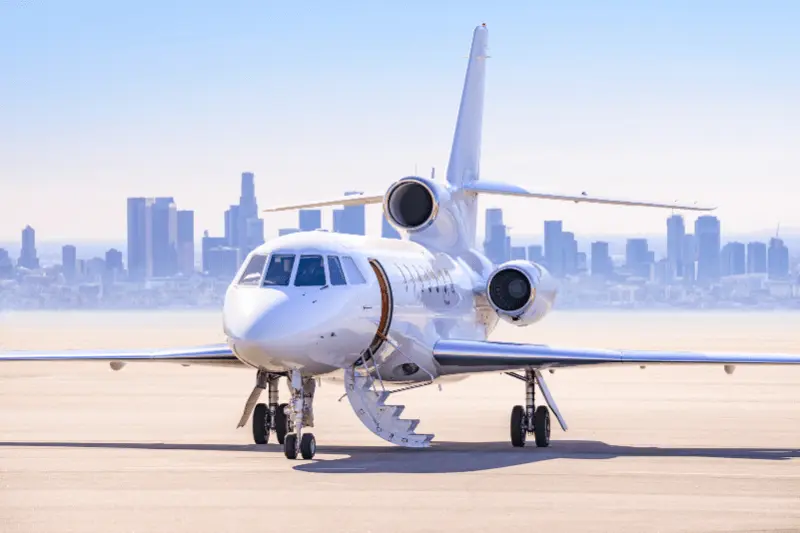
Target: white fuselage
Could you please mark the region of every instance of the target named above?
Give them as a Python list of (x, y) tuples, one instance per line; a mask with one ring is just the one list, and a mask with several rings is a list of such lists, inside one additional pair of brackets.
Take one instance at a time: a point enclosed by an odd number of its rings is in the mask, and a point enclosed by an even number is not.
[[(473, 252), (466, 258), (434, 253), (420, 244), (408, 240), (380, 239), (315, 231), (279, 237), (259, 247), (250, 254), (226, 293), (223, 313), (224, 331), (236, 356), (249, 365), (271, 371), (301, 370), (304, 375), (328, 374), (354, 364), (371, 345), (375, 352), (375, 359), (381, 361), (381, 378), (392, 381), (423, 381), (440, 376), (432, 356), (433, 346), (438, 340), (450, 338), (484, 340), (496, 325), (497, 317), (474, 289), (484, 283), (490, 263)], [(301, 255), (327, 258), (352, 259), (361, 277), (346, 270), (346, 284), (335, 285), (330, 269), (326, 268), (324, 285), (296, 286)], [(289, 281), (285, 285), (239, 284), (240, 279), (255, 256), (295, 256)]]

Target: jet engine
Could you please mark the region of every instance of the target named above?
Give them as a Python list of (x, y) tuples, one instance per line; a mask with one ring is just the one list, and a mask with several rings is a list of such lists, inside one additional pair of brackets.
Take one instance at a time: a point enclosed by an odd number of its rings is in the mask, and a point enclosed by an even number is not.
[(555, 280), (545, 268), (535, 263), (521, 260), (514, 260), (502, 264), (488, 277), (487, 288), (487, 297), (491, 305), (501, 319), (518, 326), (526, 326), (539, 321), (548, 314), (555, 300), (557, 293), (557, 285)]
[(439, 215), (440, 206), (445, 195), (449, 197), (449, 193), (445, 188), (431, 180), (418, 177), (406, 177), (395, 182), (388, 190), (384, 198), (384, 210), (389, 221), (396, 227), (411, 233), (421, 231), (432, 225)]

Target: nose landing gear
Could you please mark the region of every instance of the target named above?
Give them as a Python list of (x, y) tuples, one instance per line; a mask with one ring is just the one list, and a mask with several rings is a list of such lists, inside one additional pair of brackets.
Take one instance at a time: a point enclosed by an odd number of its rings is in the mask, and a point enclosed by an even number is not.
[(304, 459), (312, 459), (316, 452), (316, 443), (313, 434), (309, 433), (302, 434), (304, 426), (314, 427), (313, 412), (313, 400), (316, 384), (314, 378), (302, 376), (298, 370), (291, 371), (289, 382), (292, 398), (290, 411), (293, 419), (294, 430), (286, 435), (283, 443), (285, 456), (289, 459), (296, 459), (298, 454)]

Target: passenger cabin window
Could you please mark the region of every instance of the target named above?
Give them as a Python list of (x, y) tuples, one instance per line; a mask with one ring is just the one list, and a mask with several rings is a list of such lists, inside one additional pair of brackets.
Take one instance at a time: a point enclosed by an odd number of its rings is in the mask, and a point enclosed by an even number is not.
[(241, 285), (258, 286), (260, 282), (263, 273), (267, 258), (265, 255), (254, 255), (250, 260), (240, 278), (238, 284)]
[(365, 284), (366, 280), (360, 271), (352, 258), (352, 257), (347, 256), (342, 257), (342, 262), (347, 279), (350, 284)]
[(319, 255), (301, 255), (299, 261), (297, 274), (295, 280), (295, 286), (322, 286), (326, 285), (325, 271), (324, 268), (323, 257)]
[(334, 256), (327, 256), (328, 263), (328, 267), (331, 285), (345, 285), (346, 283), (345, 276), (340, 262), (338, 257)]
[(272, 254), (264, 281), (262, 286), (288, 286), (290, 280), (295, 259), (295, 255), (283, 254)]

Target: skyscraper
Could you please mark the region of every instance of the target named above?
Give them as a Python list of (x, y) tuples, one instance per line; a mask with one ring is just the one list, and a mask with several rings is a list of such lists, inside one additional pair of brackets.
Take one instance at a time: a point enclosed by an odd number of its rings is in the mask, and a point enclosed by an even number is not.
[(721, 263), (720, 254), (721, 235), (720, 222), (715, 216), (706, 215), (698, 218), (695, 223), (695, 236), (697, 244), (697, 274), (696, 279), (698, 283), (707, 284), (718, 281), (720, 277), (720, 267)]
[(29, 225), (22, 230), (22, 243), (18, 265), (21, 267), (34, 270), (39, 268), (39, 261), (36, 248), (35, 230)]
[(777, 280), (789, 278), (789, 252), (782, 239), (771, 237), (768, 250), (768, 278)]
[(76, 247), (72, 245), (66, 245), (62, 247), (62, 273), (66, 282), (70, 283), (75, 281), (77, 272), (77, 260)]
[(633, 276), (640, 277), (647, 279), (651, 279), (651, 266), (653, 263), (653, 256), (649, 249), (648, 239), (640, 238), (627, 239), (626, 250), (626, 268)]
[(761, 242), (750, 242), (747, 246), (747, 273), (767, 273), (767, 247), (765, 243)]
[(694, 234), (685, 234), (683, 241), (682, 261), (683, 263), (683, 276), (684, 284), (691, 285), (696, 281), (696, 268), (697, 246), (696, 240)]
[(127, 198), (127, 251), (128, 273), (130, 280), (141, 281), (152, 276), (152, 258), (151, 235), (152, 219), (150, 207), (153, 202), (152, 198)]
[(595, 276), (610, 276), (613, 270), (613, 266), (609, 252), (609, 243), (607, 242), (598, 241), (591, 244), (591, 274)]
[(746, 248), (744, 244), (739, 242), (729, 242), (721, 249), (721, 276), (732, 276), (744, 274), (746, 271)]
[(177, 227), (177, 207), (172, 197), (155, 198), (150, 208), (152, 221), (151, 232), (152, 258), (152, 276), (157, 277), (169, 277), (177, 274), (178, 266)]
[[(342, 233), (358, 235), (365, 235), (365, 205), (356, 205), (354, 206), (346, 206), (340, 210), (339, 220), (340, 226), (338, 230), (334, 227), (334, 231)], [(343, 194), (346, 196), (362, 194), (361, 192), (355, 191), (348, 191)], [(334, 226), (336, 225), (336, 218), (334, 218)], [(334, 217), (336, 216), (334, 212)]]
[(683, 216), (677, 215), (673, 215), (667, 219), (667, 258), (669, 267), (672, 271), (672, 276), (682, 277), (684, 264), (683, 255), (685, 228)]
[(574, 233), (570, 232), (562, 232), (561, 237), (561, 246), (563, 257), (563, 273), (571, 275), (577, 274), (578, 270), (578, 248)]
[(177, 238), (178, 260), (177, 268), (180, 273), (186, 276), (192, 275), (195, 271), (194, 264), (195, 260), (194, 223), (194, 211), (188, 210), (181, 210), (177, 212)]
[(544, 242), (545, 265), (552, 274), (557, 277), (561, 277), (565, 274), (564, 257), (562, 242), (563, 222), (558, 220), (544, 222)]
[(544, 258), (543, 247), (540, 245), (529, 245), (527, 251), (527, 257), (529, 261), (535, 262), (541, 264), (544, 262)]
[(312, 231), (321, 228), (321, 211), (318, 209), (301, 209), (298, 214), (299, 220), (299, 231)]

